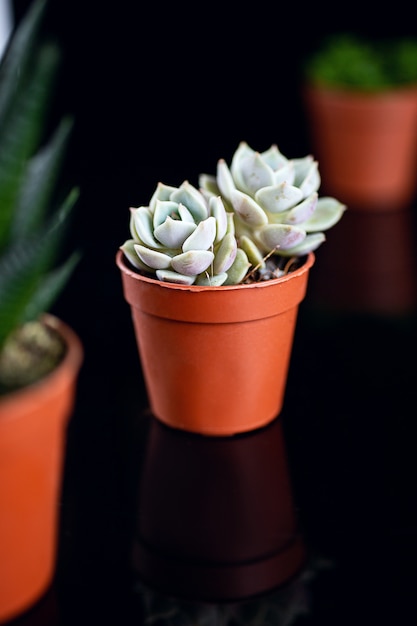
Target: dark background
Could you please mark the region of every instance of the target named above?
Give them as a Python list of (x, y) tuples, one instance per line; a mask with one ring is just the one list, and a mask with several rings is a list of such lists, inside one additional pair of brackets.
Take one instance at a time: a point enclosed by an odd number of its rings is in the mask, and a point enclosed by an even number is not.
[[(310, 150), (300, 93), (302, 60), (329, 32), (351, 30), (374, 36), (405, 34), (417, 36), (413, 4), (395, 2), (389, 9), (361, 2), (342, 4), (300, 3), (197, 3), (89, 2), (85, 0), (51, 0), (46, 29), (60, 40), (65, 55), (56, 88), (52, 120), (69, 112), (76, 122), (64, 178), (82, 190), (69, 246), (81, 248), (84, 258), (53, 310), (76, 330), (86, 348), (76, 406), (69, 430), (61, 515), (60, 550), (55, 588), (59, 602), (58, 618), (41, 607), (37, 624), (142, 624), (132, 596), (129, 557), (135, 503), (134, 494), (140, 460), (141, 432), (136, 421), (147, 404), (128, 307), (123, 298), (120, 278), (114, 259), (118, 247), (128, 236), (129, 207), (147, 203), (158, 181), (178, 186), (185, 178), (196, 185), (199, 172), (214, 172), (218, 157), (230, 159), (241, 139), (262, 151), (275, 142), (287, 157), (305, 156)], [(335, 572), (325, 572), (314, 588), (312, 617), (302, 617), (296, 624), (372, 624), (388, 613), (395, 623), (415, 623), (416, 548), (415, 463), (415, 318), (345, 315), (318, 320), (309, 310), (309, 300), (301, 310), (284, 412), (290, 455), (301, 517), (312, 550), (343, 565)], [(14, 0), (15, 17), (18, 21), (30, 4), (29, 0)], [(55, 609), (55, 596), (47, 601)]]

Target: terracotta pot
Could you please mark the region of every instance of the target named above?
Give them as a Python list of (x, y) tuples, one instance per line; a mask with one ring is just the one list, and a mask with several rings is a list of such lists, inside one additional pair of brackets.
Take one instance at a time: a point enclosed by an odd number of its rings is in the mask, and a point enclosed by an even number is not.
[(150, 586), (171, 595), (197, 600), (220, 601), (241, 599), (269, 591), (286, 583), (298, 573), (305, 563), (305, 547), (298, 526), (288, 466), (281, 419), (275, 419), (266, 427), (230, 438), (201, 436), (170, 428), (151, 417), (139, 484), (137, 514), (133, 558), (134, 567), (140, 578)]
[(395, 210), (409, 207), (415, 196), (417, 185), (417, 88), (402, 89), (382, 94), (363, 94), (313, 87), (306, 87), (303, 96), (314, 156), (319, 160), (323, 191), (338, 198), (352, 209), (379, 211)]
[(118, 251), (116, 261), (121, 273), (125, 298), (130, 305), (135, 332), (151, 409), (156, 418), (173, 427), (208, 435), (231, 435), (263, 426), (276, 417), (282, 408), (299, 304), (305, 296), (309, 271), (316, 258), (311, 252), (301, 268), (281, 278), (254, 284), (216, 287), (180, 286), (144, 277), (130, 268), (122, 252)]
[(69, 327), (53, 316), (48, 315), (44, 317), (50, 325), (56, 328), (67, 344), (68, 350), (62, 362), (53, 372), (38, 382), (1, 398), (0, 405), (0, 621), (9, 619), (26, 610), (40, 598), (52, 581), (55, 565), (57, 542), (59, 496), (61, 485), (67, 421), (73, 407), (76, 379), (82, 362), (83, 352), (79, 339)]

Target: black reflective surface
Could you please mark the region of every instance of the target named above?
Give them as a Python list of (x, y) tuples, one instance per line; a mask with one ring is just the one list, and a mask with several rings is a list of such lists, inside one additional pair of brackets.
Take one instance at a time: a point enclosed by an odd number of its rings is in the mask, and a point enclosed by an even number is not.
[[(279, 25), (259, 10), (251, 20), (227, 19), (219, 7), (204, 8), (205, 21), (174, 5), (145, 16), (141, 5), (124, 1), (108, 8), (67, 0), (53, 4), (50, 28), (60, 36), (68, 51), (58, 93), (60, 107), (77, 115), (74, 150), (67, 177), (80, 183), (82, 194), (73, 240), (84, 248), (84, 258), (55, 311), (77, 330), (85, 346), (85, 361), (80, 376), (77, 401), (68, 433), (56, 577), (51, 588), (33, 609), (10, 623), (16, 626), (69, 626), (109, 624), (116, 626), (255, 626), (330, 626), (416, 623), (417, 553), (416, 355), (417, 343), (415, 206), (399, 216), (347, 214), (320, 249), (299, 314), (283, 412), (275, 425), (237, 441), (207, 442), (161, 430), (146, 412), (147, 406), (133, 331), (113, 256), (128, 232), (128, 207), (145, 203), (159, 181), (177, 185), (187, 178), (195, 182), (199, 171), (213, 171), (218, 157), (230, 157), (241, 139), (264, 150), (276, 141), (290, 158), (309, 152), (297, 88), (296, 64), (303, 50), (321, 33), (345, 24), (356, 27), (361, 10), (322, 15), (316, 29), (317, 7), (311, 4), (300, 23), (300, 7), (288, 8)], [(270, 571), (265, 581), (245, 579), (244, 591), (265, 592), (250, 598), (196, 601), (184, 595), (184, 581), (158, 571), (155, 558), (144, 582), (134, 566), (134, 545), (144, 538), (151, 553), (206, 568), (226, 563), (241, 565), (276, 557), (275, 580), (281, 578), (282, 530), (302, 541), (304, 555), (298, 572), (290, 572), (280, 588), (270, 590)], [(402, 32), (412, 23), (399, 7), (382, 21), (369, 18), (368, 29)], [(286, 527), (280, 527), (279, 497), (284, 504)], [(279, 67), (279, 95), (269, 94)], [(156, 453), (150, 457), (150, 438), (158, 436)], [(195, 590), (203, 583), (199, 578), (191, 578)], [(198, 72), (189, 64), (192, 57), (198, 64)], [(269, 466), (273, 472), (269, 485), (266, 476)], [(20, 9), (29, 3), (22, 0), (15, 3)], [(158, 582), (164, 593), (148, 583)]]

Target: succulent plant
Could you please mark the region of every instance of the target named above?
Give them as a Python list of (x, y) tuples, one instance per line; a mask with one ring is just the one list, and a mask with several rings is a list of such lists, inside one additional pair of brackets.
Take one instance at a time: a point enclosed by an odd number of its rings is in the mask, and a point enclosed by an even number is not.
[(222, 285), (228, 277), (227, 273), (236, 258), (237, 244), (233, 230), (233, 215), (227, 214), (221, 198), (213, 195), (208, 199), (188, 181), (184, 181), (178, 188), (159, 183), (150, 201), (149, 205), (131, 209), (130, 230), (132, 237), (123, 244), (121, 248), (132, 265), (138, 269), (148, 273), (155, 273), (159, 280), (189, 285), (194, 284)]
[(318, 248), (325, 239), (324, 232), (339, 221), (347, 206), (332, 197), (319, 198), (318, 191), (321, 181), (317, 163), (310, 154), (303, 158), (287, 159), (274, 144), (265, 152), (256, 152), (242, 140), (233, 156), (230, 168), (224, 159), (219, 159), (216, 175), (200, 174), (198, 190), (186, 181), (178, 188), (159, 183), (149, 205), (131, 209), (130, 231), (132, 237), (120, 247), (132, 265), (140, 271), (154, 273), (159, 280), (181, 283), (219, 286), (247, 282), (256, 270), (256, 280), (264, 280), (282, 275), (289, 260), (301, 257)]
[(214, 194), (221, 194), (226, 204), (234, 213), (235, 233), (239, 248), (245, 252), (251, 265), (257, 267), (261, 270), (266, 268), (266, 258), (273, 254), (282, 257), (300, 257), (318, 248), (325, 239), (324, 231), (339, 221), (346, 207), (336, 199), (329, 197), (319, 198), (318, 191), (321, 181), (317, 163), (310, 154), (304, 158), (288, 159), (279, 151), (277, 145), (273, 145), (266, 151), (261, 153), (253, 150), (247, 143), (242, 141), (233, 155), (230, 168), (224, 159), (218, 160), (216, 177), (205, 174), (200, 175), (200, 186), (210, 198)]
[[(48, 311), (66, 284), (80, 257), (79, 251), (74, 252), (65, 259), (61, 260), (61, 245), (69, 224), (79, 193), (75, 186), (58, 199), (57, 184), (65, 151), (72, 127), (71, 118), (63, 118), (50, 139), (43, 136), (46, 124), (52, 86), (59, 64), (59, 49), (56, 44), (41, 39), (40, 32), (48, 0), (35, 0), (12, 36), (0, 65), (0, 392), (9, 386), (9, 380), (13, 380), (13, 387), (21, 386), (39, 377), (29, 354), (27, 337), (32, 337), (42, 314)], [(22, 355), (24, 374), (17, 372)], [(45, 329), (40, 327), (40, 341), (44, 342)], [(34, 359), (39, 351), (40, 342), (33, 352)], [(42, 363), (39, 368), (43, 375), (45, 369)]]

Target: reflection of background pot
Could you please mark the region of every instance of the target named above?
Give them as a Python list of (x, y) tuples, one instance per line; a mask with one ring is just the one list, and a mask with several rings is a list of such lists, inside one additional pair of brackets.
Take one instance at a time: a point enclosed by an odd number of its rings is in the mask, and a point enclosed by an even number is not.
[(417, 273), (415, 216), (414, 211), (402, 211), (379, 213), (359, 212), (347, 210), (342, 221), (335, 226), (332, 235), (319, 252), (321, 257), (317, 259), (315, 272), (311, 279), (311, 289), (310, 302), (334, 309), (348, 312), (387, 314), (401, 314), (413, 312), (417, 304)]
[(169, 594), (201, 600), (229, 600), (243, 598), (269, 590), (286, 582), (298, 572), (304, 563), (304, 546), (298, 531), (283, 438), (281, 420), (276, 420), (263, 429), (233, 438), (208, 438), (172, 429), (152, 418), (140, 483), (134, 554), (134, 566), (143, 581)]
[(417, 140), (417, 88), (399, 89), (391, 93), (377, 94), (364, 94), (311, 87), (304, 92), (304, 99), (314, 155), (319, 160), (323, 191), (358, 209), (382, 211), (408, 207), (412, 201), (416, 190)]

